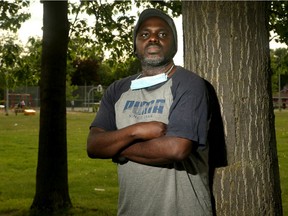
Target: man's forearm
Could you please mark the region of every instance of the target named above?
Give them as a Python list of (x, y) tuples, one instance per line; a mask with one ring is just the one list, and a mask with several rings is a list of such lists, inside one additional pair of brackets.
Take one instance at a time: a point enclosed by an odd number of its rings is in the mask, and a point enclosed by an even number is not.
[(135, 139), (131, 128), (126, 128), (121, 130), (111, 131), (100, 131), (102, 130), (92, 128), (90, 131), (87, 141), (87, 152), (90, 158), (111, 158), (113, 157), (120, 151), (124, 148), (131, 144)]
[(87, 152), (90, 158), (111, 158), (122, 151), (124, 149), (138, 140), (148, 140), (163, 136), (166, 130), (166, 125), (161, 122), (151, 121), (153, 122), (147, 122), (137, 123), (118, 130), (112, 131), (106, 131), (100, 128), (91, 128), (87, 141)]
[(171, 163), (175, 161), (179, 161), (183, 160), (188, 157), (192, 149), (192, 142), (186, 139), (182, 138), (174, 137), (169, 137), (165, 136), (162, 137), (142, 142), (138, 142), (128, 147), (119, 154), (119, 156), (127, 158), (129, 160), (139, 163), (151, 165), (160, 165), (167, 164)]

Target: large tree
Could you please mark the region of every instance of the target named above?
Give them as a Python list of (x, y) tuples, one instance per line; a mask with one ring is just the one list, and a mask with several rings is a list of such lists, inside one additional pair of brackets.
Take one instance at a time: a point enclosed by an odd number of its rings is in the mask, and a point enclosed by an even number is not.
[[(185, 66), (201, 75), (214, 86), (219, 99), (224, 125), (227, 150), (228, 166), (216, 169), (213, 188), (216, 203), (217, 215), (282, 215), (281, 196), (274, 124), (274, 118), (271, 94), (271, 77), (269, 61), (269, 45), (268, 14), (269, 4), (265, 2), (256, 2), (202, 1), (184, 1), (183, 6), (183, 25)], [(217, 141), (210, 144), (217, 145)]]
[(67, 15), (68, 7), (67, 1), (43, 1), (44, 10), (43, 21), (43, 40), (41, 72), (40, 89), (40, 101), (41, 105), (40, 112), (40, 124), (39, 141), (38, 160), (36, 182), (36, 192), (33, 203), (31, 207), (33, 213), (40, 215), (44, 212), (54, 212), (60, 209), (70, 208), (71, 203), (68, 191), (67, 152), (66, 129), (66, 98), (65, 93), (68, 34), (69, 28)]

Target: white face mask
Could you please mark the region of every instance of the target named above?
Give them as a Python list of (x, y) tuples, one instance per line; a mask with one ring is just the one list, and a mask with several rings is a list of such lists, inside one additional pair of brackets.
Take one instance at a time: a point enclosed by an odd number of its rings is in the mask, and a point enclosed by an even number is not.
[(139, 76), (141, 76), (141, 74), (134, 80), (131, 81), (131, 87), (130, 85), (131, 90), (141, 89), (144, 88), (153, 86), (157, 84), (162, 83), (166, 81), (167, 81), (169, 73), (170, 73), (174, 66), (173, 64), (172, 66), (166, 73), (162, 73), (157, 75), (145, 77), (138, 79)]
[(167, 81), (168, 77), (167, 77), (166, 73), (162, 73), (157, 75), (145, 77), (138, 79), (132, 80), (131, 83), (131, 87), (130, 85), (131, 90), (141, 89), (144, 88), (156, 85), (157, 84)]

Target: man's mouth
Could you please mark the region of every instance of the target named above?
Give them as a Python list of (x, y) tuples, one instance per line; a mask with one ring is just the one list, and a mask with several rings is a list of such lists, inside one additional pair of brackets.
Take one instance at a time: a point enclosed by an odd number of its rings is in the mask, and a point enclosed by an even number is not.
[(158, 53), (159, 53), (159, 52), (161, 49), (162, 48), (158, 45), (150, 45), (146, 47), (146, 49), (149, 54)]

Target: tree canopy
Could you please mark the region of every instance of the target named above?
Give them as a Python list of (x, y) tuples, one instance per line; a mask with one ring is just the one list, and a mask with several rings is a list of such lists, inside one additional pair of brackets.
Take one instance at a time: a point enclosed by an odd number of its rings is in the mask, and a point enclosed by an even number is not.
[(274, 31), (279, 37), (280, 38), (276, 37), (275, 40), (277, 42), (286, 43), (284, 44), (288, 45), (288, 2), (286, 1), (272, 1), (271, 4), (269, 18), (269, 29), (270, 31)]
[(22, 9), (24, 9), (28, 7), (30, 3), (30, 1), (28, 0), (15, 0), (12, 2), (10, 1), (0, 0), (0, 29), (3, 30), (9, 30), (15, 32), (17, 32), (23, 22), (27, 20), (31, 17), (30, 13)]
[[(101, 84), (105, 86), (109, 85), (113, 81), (139, 71), (140, 67), (139, 63), (133, 54), (133, 44), (132, 40), (133, 26), (141, 8), (150, 7), (160, 8), (175, 16), (181, 15), (181, 1), (173, 1), (169, 2), (159, 1), (101, 1), (88, 1), (70, 2), (68, 8), (70, 27), (67, 66), (67, 81), (75, 85), (83, 85), (85, 82), (90, 85), (96, 85)], [(0, 75), (0, 81), (2, 88), (9, 84), (8, 88), (12, 88), (16, 86), (27, 85), (33, 86), (38, 85), (40, 78), (41, 49), (42, 43), (41, 38), (29, 38), (27, 45), (19, 44), (16, 34), (13, 37), (13, 32), (17, 32), (23, 22), (31, 17), (27, 9), (30, 4), (30, 0), (20, 1), (21, 0), (8, 1), (0, 0), (0, 29), (11, 32), (8, 36), (2, 37), (0, 44), (0, 54), (1, 58)], [(288, 9), (288, 2), (284, 1), (272, 1), (269, 13), (269, 30), (275, 32), (277, 36), (275, 41), (288, 44), (288, 17), (287, 13)], [(288, 73), (288, 69), (281, 69), (277, 66), (274, 58), (271, 57), (273, 77), (272, 76), (273, 91), (278, 88), (278, 80), (275, 74), (279, 74), (279, 70), (282, 70), (282, 88), (287, 81), (284, 75)], [(84, 73), (79, 71), (79, 64), (83, 68), (91, 68), (93, 62), (95, 70), (89, 70)], [(74, 82), (80, 77), (81, 82)], [(10, 64), (13, 59), (13, 65)], [(94, 73), (93, 77), (90, 73)]]
[[(131, 63), (139, 67), (130, 73), (136, 73), (140, 66), (133, 54), (133, 45), (132, 38), (133, 26), (141, 8), (150, 7), (160, 8), (166, 11), (173, 16), (179, 16), (181, 13), (181, 1), (173, 1), (169, 2), (161, 1), (104, 1), (96, 0), (98, 1), (88, 1), (70, 2), (68, 8), (70, 27), (69, 38), (68, 59), (67, 63), (68, 67), (67, 73), (73, 84), (73, 76), (79, 76), (79, 70), (75, 67), (81, 63), (82, 66), (92, 59), (94, 63), (98, 65), (97, 75), (92, 83), (96, 85), (100, 82), (105, 85), (109, 85), (113, 81), (128, 75), (126, 71), (133, 66), (127, 66)], [(22, 45), (17, 45), (23, 51), (22, 55), (15, 54), (19, 60), (21, 57), (21, 73), (10, 73), (12, 77), (19, 76), (15, 81), (14, 85), (38, 85), (40, 74), (40, 64), (41, 40), (31, 38), (26, 46)], [(23, 22), (30, 18), (30, 14), (24, 9), (29, 7), (30, 0), (21, 1), (17, 0), (12, 2), (2, 0), (0, 6), (1, 17), (0, 28), (4, 30), (17, 31)], [(276, 41), (287, 44), (288, 33), (287, 22), (287, 7), (288, 3), (284, 1), (272, 1), (270, 9), (269, 30), (276, 32), (279, 37)], [(2, 64), (2, 70), (1, 75), (2, 83), (5, 83), (3, 71), (7, 64)], [(5, 41), (2, 40), (2, 51), (1, 55), (4, 56), (7, 49), (4, 48)], [(5, 61), (4, 57), (1, 61)]]

